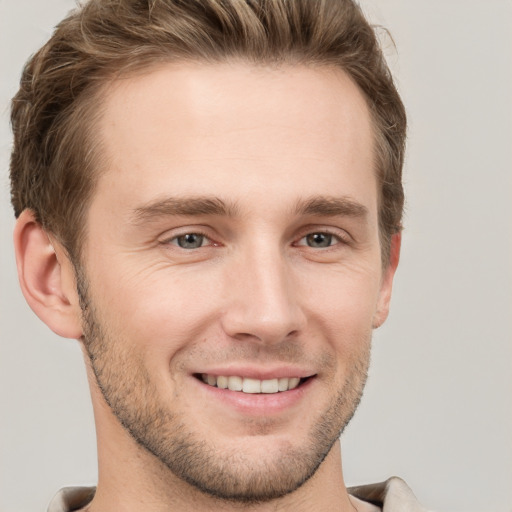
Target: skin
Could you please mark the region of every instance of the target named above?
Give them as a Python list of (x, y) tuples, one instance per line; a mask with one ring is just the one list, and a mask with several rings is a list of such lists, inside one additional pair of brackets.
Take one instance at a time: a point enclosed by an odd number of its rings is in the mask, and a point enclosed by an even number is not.
[[(105, 95), (103, 116), (98, 128), (107, 168), (99, 180), (87, 216), (87, 239), (83, 249), (78, 288), (74, 269), (57, 242), (41, 230), (28, 211), (19, 218), (15, 234), (20, 281), (27, 300), (37, 314), (59, 334), (81, 340), (86, 357), (98, 437), (99, 479), (97, 493), (88, 510), (311, 510), (367, 510), (349, 497), (343, 483), (338, 436), (356, 409), (365, 382), (372, 330), (383, 323), (388, 313), (392, 282), (398, 261), (400, 236), (393, 236), (390, 263), (382, 269), (378, 227), (378, 192), (373, 161), (371, 119), (362, 93), (342, 71), (319, 67), (258, 67), (240, 62), (214, 65), (170, 64), (112, 84)], [(213, 388), (196, 378), (202, 373), (270, 378), (297, 375), (309, 379), (294, 391), (268, 395), (251, 395)], [(194, 232), (199, 246), (180, 247)], [(175, 461), (187, 455), (185, 468)]]

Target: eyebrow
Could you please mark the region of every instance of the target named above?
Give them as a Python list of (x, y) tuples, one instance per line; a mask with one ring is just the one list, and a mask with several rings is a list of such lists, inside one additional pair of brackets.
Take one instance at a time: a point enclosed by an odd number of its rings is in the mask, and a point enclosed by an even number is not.
[(362, 204), (348, 197), (320, 196), (315, 196), (305, 200), (301, 200), (296, 204), (295, 211), (297, 215), (305, 215), (329, 217), (341, 216), (345, 217), (364, 218), (368, 217), (368, 208)]
[(235, 203), (227, 203), (220, 198), (199, 196), (197, 197), (171, 197), (154, 201), (133, 210), (133, 220), (137, 224), (167, 216), (194, 216), (207, 215), (232, 217), (236, 215), (238, 208)]
[[(154, 201), (137, 208), (133, 212), (133, 223), (139, 224), (169, 216), (199, 216), (203, 215), (214, 216), (235, 217), (240, 210), (235, 202), (229, 203), (219, 198), (215, 197), (192, 196), (190, 197), (171, 197)], [(314, 196), (307, 199), (302, 199), (297, 202), (293, 211), (294, 215), (332, 217), (338, 216), (366, 218), (368, 214), (368, 209), (360, 203), (348, 197)]]

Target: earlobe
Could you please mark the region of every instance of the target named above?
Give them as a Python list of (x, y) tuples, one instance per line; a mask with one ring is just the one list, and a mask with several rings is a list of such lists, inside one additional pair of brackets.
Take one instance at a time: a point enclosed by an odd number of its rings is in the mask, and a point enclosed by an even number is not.
[(63, 250), (59, 251), (60, 247), (52, 243), (47, 233), (36, 220), (31, 211), (25, 210), (18, 218), (14, 232), (14, 241), (19, 281), (25, 299), (31, 308), (43, 322), (59, 335), (68, 338), (78, 339), (82, 336), (80, 310), (78, 298), (74, 284), (74, 274), (72, 265)]
[(386, 268), (383, 269), (383, 273), (379, 298), (376, 311), (374, 314), (372, 328), (378, 328), (384, 323), (388, 316), (390, 303), (394, 276), (399, 262), (401, 243), (401, 233), (397, 233), (392, 236), (391, 240), (389, 261)]

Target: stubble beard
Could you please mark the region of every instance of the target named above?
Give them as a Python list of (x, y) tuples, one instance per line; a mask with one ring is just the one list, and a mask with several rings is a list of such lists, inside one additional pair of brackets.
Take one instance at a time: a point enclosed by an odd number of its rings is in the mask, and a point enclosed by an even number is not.
[(351, 419), (360, 401), (366, 381), (370, 356), (371, 336), (361, 341), (364, 345), (343, 384), (300, 447), (283, 446), (268, 460), (255, 460), (246, 454), (235, 449), (219, 451), (215, 444), (191, 431), (180, 418), (165, 406), (158, 393), (156, 387), (142, 361), (108, 330), (108, 325), (100, 322), (87, 291), (87, 282), (82, 272), (77, 271), (77, 281), (83, 320), (83, 342), (99, 388), (106, 402), (119, 422), (138, 444), (153, 455), (173, 474), (206, 495), (222, 500), (244, 504), (268, 502), (284, 496), (296, 490), (313, 476)]

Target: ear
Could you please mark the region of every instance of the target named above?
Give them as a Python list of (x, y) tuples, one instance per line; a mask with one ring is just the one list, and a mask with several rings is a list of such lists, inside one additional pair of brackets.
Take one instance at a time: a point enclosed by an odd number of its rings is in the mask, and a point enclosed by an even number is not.
[(390, 246), (390, 253), (388, 265), (383, 270), (381, 285), (376, 311), (373, 318), (373, 328), (377, 328), (381, 326), (387, 318), (389, 310), (394, 276), (399, 262), (401, 242), (401, 233), (398, 233), (392, 236)]
[(47, 233), (35, 219), (34, 214), (28, 210), (24, 210), (18, 219), (14, 231), (14, 241), (19, 281), (24, 297), (31, 308), (43, 322), (59, 335), (68, 338), (78, 339), (82, 336), (81, 321), (81, 312), (76, 287), (73, 267), (63, 248), (56, 242), (52, 243)]

